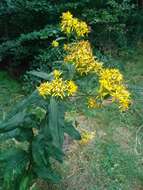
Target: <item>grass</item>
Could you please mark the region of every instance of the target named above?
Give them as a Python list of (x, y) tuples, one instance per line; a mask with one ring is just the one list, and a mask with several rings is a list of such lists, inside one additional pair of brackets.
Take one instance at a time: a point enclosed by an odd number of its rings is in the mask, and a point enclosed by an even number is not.
[(1, 118), (5, 117), (5, 114), (12, 109), (12, 107), (17, 101), (21, 99), (23, 95), (21, 85), (16, 81), (10, 77), (9, 77), (7, 73), (3, 71), (0, 71), (0, 92), (1, 90), (0, 95), (0, 118)]
[[(137, 51), (133, 51), (132, 55), (123, 56), (119, 59), (119, 63), (122, 63), (124, 67), (124, 73), (125, 77), (128, 82), (130, 90), (133, 96), (133, 104), (127, 113), (120, 113), (116, 107), (110, 106), (104, 109), (93, 112), (87, 112), (85, 116), (77, 114), (78, 113), (72, 115), (78, 122), (80, 128), (85, 128), (89, 130), (96, 131), (96, 136), (88, 145), (81, 145), (75, 141), (71, 143), (63, 164), (58, 167), (63, 177), (61, 183), (53, 185), (42, 183), (39, 184), (39, 190), (143, 190), (143, 123), (143, 97), (142, 99), (143, 91), (143, 63), (142, 46)], [(15, 103), (23, 96), (21, 92), (21, 86), (15, 81), (8, 77), (7, 73), (3, 72), (0, 72), (0, 87), (1, 91), (0, 98), (0, 118), (4, 117), (5, 113), (10, 110)]]

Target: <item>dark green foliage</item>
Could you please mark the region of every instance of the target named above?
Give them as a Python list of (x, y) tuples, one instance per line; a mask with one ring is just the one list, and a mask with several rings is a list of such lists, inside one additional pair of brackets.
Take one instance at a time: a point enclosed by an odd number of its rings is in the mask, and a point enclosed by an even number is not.
[[(76, 16), (86, 21), (91, 27), (91, 33), (90, 38), (93, 44), (98, 48), (103, 51), (116, 47), (123, 48), (128, 44), (128, 38), (131, 41), (134, 37), (135, 41), (142, 39), (142, 10), (138, 10), (135, 2), (131, 0), (107, 0), (103, 1), (87, 0), (79, 0), (81, 1), (72, 0), (68, 1), (62, 0), (56, 1), (48, 0), (24, 0), (2, 0), (0, 3), (0, 43), (1, 41), (0, 50), (0, 67), (6, 68), (16, 76), (19, 76), (24, 73), (30, 66), (30, 69), (34, 68), (46, 71), (47, 72), (52, 68), (56, 55), (50, 47), (49, 47), (53, 39), (58, 38), (60, 33), (59, 28), (59, 23), (62, 12), (69, 10)], [(33, 79), (26, 75), (26, 81), (32, 81)], [(35, 82), (31, 84), (35, 85)]]
[(56, 173), (52, 167), (51, 158), (62, 163), (64, 154), (62, 149), (64, 140), (64, 134), (66, 133), (72, 137), (73, 139), (80, 140), (80, 135), (78, 131), (72, 126), (72, 123), (68, 123), (65, 119), (65, 112), (67, 109), (64, 102), (54, 98), (53, 97), (46, 101), (42, 99), (36, 91), (32, 95), (27, 98), (17, 105), (10, 114), (7, 115), (6, 119), (0, 122), (1, 142), (10, 139), (15, 138), (16, 144), (14, 147), (0, 152), (0, 159), (3, 169), (3, 188), (6, 190), (28, 190), (31, 186), (34, 179), (41, 178), (48, 181), (57, 182), (60, 180), (60, 176)]
[(8, 70), (12, 69), (12, 73), (13, 72), (18, 76), (23, 73), (24, 73), (27, 68), (29, 67), (29, 63), (33, 60), (35, 55), (39, 54), (42, 48), (46, 48), (48, 47), (50, 43), (48, 43), (48, 38), (54, 38), (58, 37), (59, 29), (56, 27), (58, 26), (46, 26), (45, 28), (39, 31), (35, 31), (30, 33), (19, 35), (21, 36), (17, 38), (14, 40), (9, 40), (5, 42), (3, 42), (0, 46), (0, 60), (2, 61), (1, 66), (8, 69)]
[(14, 186), (15, 188), (16, 186), (18, 190), (18, 180), (20, 180), (23, 176), (26, 170), (27, 165), (29, 161), (28, 159), (28, 155), (25, 151), (15, 148), (14, 150), (14, 148), (7, 151), (1, 153), (0, 159), (1, 163), (4, 162), (4, 168), (5, 166), (4, 173), (4, 182), (3, 180), (4, 188), (5, 190), (9, 190), (10, 189), (15, 190)]

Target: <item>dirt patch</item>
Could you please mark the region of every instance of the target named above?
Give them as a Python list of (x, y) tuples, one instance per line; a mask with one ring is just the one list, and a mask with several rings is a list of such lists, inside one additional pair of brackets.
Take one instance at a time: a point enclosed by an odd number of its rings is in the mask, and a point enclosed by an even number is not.
[(116, 130), (113, 132), (113, 140), (119, 144), (120, 144), (123, 149), (129, 149), (129, 144), (132, 138), (132, 135), (128, 128), (119, 127), (114, 129)]

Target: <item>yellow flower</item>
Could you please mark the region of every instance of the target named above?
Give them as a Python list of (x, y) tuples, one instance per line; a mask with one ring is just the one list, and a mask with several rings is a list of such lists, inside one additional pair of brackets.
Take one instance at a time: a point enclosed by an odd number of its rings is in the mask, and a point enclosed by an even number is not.
[(97, 102), (94, 98), (90, 97), (88, 100), (88, 108), (95, 109), (96, 108), (100, 108), (102, 106), (98, 103)]
[(66, 44), (64, 44), (64, 50), (66, 51), (68, 49), (68, 45)]
[(58, 47), (59, 46), (59, 42), (55, 40), (52, 42), (52, 46), (54, 47)]
[(128, 91), (125, 87), (126, 86), (121, 85), (117, 87), (116, 86), (115, 92), (112, 92), (111, 95), (113, 97), (113, 101), (117, 101), (119, 103), (119, 107), (121, 111), (126, 111), (129, 107), (131, 103), (130, 93)]
[(120, 73), (118, 69), (102, 69), (101, 74), (100, 72), (100, 77), (99, 82), (102, 88), (107, 90), (110, 91), (113, 89), (114, 91), (115, 86), (117, 86), (121, 83), (123, 82), (123, 77), (121, 73)]
[(71, 80), (67, 82), (67, 86), (68, 96), (72, 95), (76, 93), (78, 88), (76, 84), (72, 81)]
[(51, 82), (52, 90), (51, 91), (51, 95), (55, 97), (58, 97), (62, 99), (65, 97), (66, 86), (64, 80), (63, 82), (62, 78), (58, 78), (60, 79), (56, 79)]
[(60, 77), (62, 73), (58, 70), (54, 70), (53, 73), (55, 79), (58, 79)]
[(68, 11), (66, 13), (65, 11), (62, 15), (62, 19), (65, 20), (72, 20), (73, 19), (73, 15)]
[(78, 37), (82, 36), (83, 38), (84, 35), (89, 33), (89, 28), (85, 22), (81, 21), (79, 22), (75, 25), (75, 30), (77, 34)]
[(37, 88), (39, 92), (39, 94), (45, 98), (46, 98), (46, 96), (50, 95), (51, 91), (51, 86), (49, 82), (45, 82), (43, 83)]
[(82, 132), (81, 133), (81, 138), (80, 143), (81, 145), (85, 145), (91, 142), (95, 136), (96, 135), (95, 132), (89, 132), (85, 130)]
[(70, 44), (65, 47), (67, 52), (68, 52), (67, 56), (65, 56), (64, 61), (67, 62), (74, 64), (77, 71), (79, 73), (82, 75), (84, 74), (93, 73), (99, 74), (102, 68), (102, 63), (97, 61), (94, 57), (93, 54), (91, 47), (89, 42), (87, 41), (81, 40), (83, 41), (78, 41), (80, 42)]
[(75, 94), (78, 88), (76, 84), (72, 81), (63, 80), (60, 76), (61, 76), (61, 72), (57, 70), (54, 70), (53, 75), (54, 73), (54, 80), (53, 80), (50, 82), (45, 82), (43, 83), (37, 88), (40, 96), (44, 97), (42, 98), (47, 98), (48, 96), (52, 96), (57, 97), (63, 99), (65, 97), (67, 97)]
[(103, 98), (107, 95), (109, 95), (111, 96), (113, 101), (118, 103), (121, 111), (124, 111), (128, 109), (130, 104), (131, 104), (130, 94), (126, 88), (124, 84), (123, 77), (119, 70), (117, 69), (102, 69), (102, 71), (100, 73), (100, 77), (99, 81), (100, 85), (99, 93), (102, 98)]
[(73, 16), (69, 11), (67, 12), (66, 12), (62, 14), (61, 27), (61, 31), (62, 31), (66, 34), (68, 35), (72, 33), (74, 33), (79, 37), (83, 37), (83, 36), (88, 34), (90, 32), (89, 28), (85, 22), (81, 21), (78, 19), (73, 17)]

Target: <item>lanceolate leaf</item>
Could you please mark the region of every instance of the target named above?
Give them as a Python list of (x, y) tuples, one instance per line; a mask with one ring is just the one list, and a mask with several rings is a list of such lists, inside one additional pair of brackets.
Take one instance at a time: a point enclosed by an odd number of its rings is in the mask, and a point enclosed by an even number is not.
[(51, 144), (47, 144), (46, 149), (47, 154), (49, 154), (49, 156), (54, 158), (56, 160), (60, 162), (63, 162), (63, 158), (64, 154), (62, 150), (58, 148)]
[[(14, 148), (16, 149), (7, 150), (6, 152), (0, 154), (1, 161), (3, 160), (5, 162), (4, 175), (4, 189), (9, 189), (7, 190), (14, 189), (16, 189), (17, 185), (16, 183), (17, 179), (20, 179), (24, 171), (25, 173), (26, 169), (29, 160), (28, 155), (25, 151), (18, 149)], [(16, 185), (15, 188), (12, 187), (15, 185)]]
[(8, 121), (4, 121), (0, 123), (0, 133), (2, 133), (10, 131), (15, 129), (25, 121), (26, 117), (26, 112), (20, 112), (18, 113), (10, 119)]
[(43, 179), (49, 181), (56, 183), (59, 182), (60, 178), (59, 175), (55, 174), (49, 165), (49, 167), (46, 167), (42, 166), (44, 167), (40, 166), (42, 167), (36, 167), (34, 170), (38, 176), (38, 177)]
[(49, 159), (50, 158), (46, 157), (45, 151), (45, 147), (43, 135), (39, 134), (38, 136), (34, 137), (32, 145), (32, 153), (34, 164), (38, 167), (43, 166), (41, 165), (45, 165), (45, 166), (49, 164)]
[(3, 134), (1, 134), (0, 138), (0, 142), (3, 142), (7, 140), (8, 139), (14, 138), (19, 135), (20, 129), (16, 128), (18, 129), (13, 130)]
[(59, 103), (53, 98), (51, 98), (50, 101), (48, 113), (49, 113), (48, 118), (49, 122), (48, 120), (48, 126), (46, 127), (49, 127), (53, 140), (53, 145), (55, 145), (57, 147), (62, 148), (63, 141), (64, 135), (63, 127), (64, 125), (64, 110), (59, 109), (62, 107), (59, 107)]
[(67, 122), (66, 124), (65, 122), (64, 129), (65, 134), (66, 133), (74, 139), (77, 140), (81, 140), (81, 138), (80, 134), (74, 127), (71, 122)]
[(28, 190), (32, 179), (32, 176), (30, 175), (26, 175), (25, 177), (24, 175), (21, 181), (19, 186), (19, 190)]
[(12, 111), (8, 114), (7, 119), (9, 119), (14, 116), (16, 115), (14, 114), (16, 114), (27, 108), (28, 106), (33, 104), (36, 103), (37, 104), (39, 102), (40, 98), (36, 89), (30, 96), (26, 98), (22, 101), (16, 105), (15, 106)]
[(52, 73), (49, 74), (45, 72), (39, 71), (29, 71), (28, 73), (35, 76), (45, 80), (50, 80), (52, 76)]

